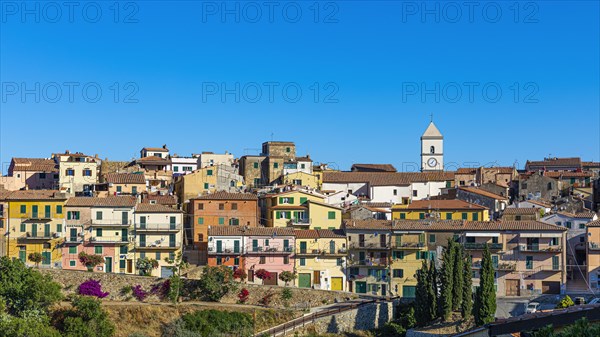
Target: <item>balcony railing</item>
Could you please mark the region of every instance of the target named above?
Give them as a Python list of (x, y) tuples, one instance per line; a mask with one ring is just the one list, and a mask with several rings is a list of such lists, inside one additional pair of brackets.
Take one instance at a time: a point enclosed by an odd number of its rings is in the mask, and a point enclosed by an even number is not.
[(176, 232), (181, 230), (183, 225), (179, 224), (174, 225), (172, 224), (147, 224), (145, 225), (137, 225), (135, 229), (136, 231), (141, 232)]
[(26, 213), (21, 213), (19, 216), (19, 218), (24, 219), (31, 219), (35, 220), (42, 219), (52, 219), (52, 215), (51, 213), (39, 212), (30, 212)]
[(594, 242), (589, 242), (589, 249), (592, 250), (600, 250), (600, 243)]
[(176, 250), (180, 248), (181, 246), (181, 242), (174, 242), (136, 242), (135, 247), (136, 249), (145, 250)]
[(403, 242), (399, 243), (394, 243), (393, 248), (398, 249), (411, 249), (409, 250), (416, 249), (421, 249), (425, 247), (426, 246), (425, 243), (421, 242)]
[(311, 222), (311, 220), (309, 219), (292, 219), (287, 222), (289, 226), (310, 226)]
[(467, 242), (462, 244), (466, 250), (484, 250), (486, 245), (487, 244), (487, 245), (490, 250), (501, 250), (503, 249), (503, 245), (502, 243), (477, 243)]
[(561, 252), (562, 248), (561, 246), (548, 246), (530, 245), (522, 244), (520, 245), (519, 246), (519, 250), (525, 252), (535, 252), (548, 253)]
[[(517, 263), (515, 262), (502, 262), (492, 267), (496, 270), (505, 271), (515, 271), (517, 268)], [(472, 263), (472, 268), (474, 269), (481, 269), (481, 263), (480, 261)]]
[(241, 248), (237, 248), (237, 249), (234, 248), (224, 247), (220, 249), (218, 249), (215, 247), (208, 247), (208, 251), (212, 254), (221, 254), (226, 255), (237, 254), (241, 254)]
[(119, 221), (99, 220), (98, 220), (92, 220), (90, 224), (91, 227), (129, 227), (132, 223), (130, 219), (128, 222)]
[(366, 266), (381, 267), (385, 267), (389, 265), (389, 262), (387, 258), (369, 258), (371, 259), (357, 260), (350, 260), (349, 263), (350, 266)]
[(284, 248), (276, 247), (253, 247), (245, 253), (250, 254), (263, 254), (261, 255), (268, 254), (290, 254), (294, 251), (293, 247), (282, 247)]
[(41, 231), (43, 232), (37, 232), (35, 233), (31, 232), (27, 232), (23, 233), (20, 237), (17, 238), (20, 240), (47, 240), (59, 238), (62, 236), (62, 233), (54, 232), (47, 232)]
[(89, 239), (91, 243), (126, 243), (130, 241), (128, 241), (128, 237), (118, 236), (93, 236)]
[(68, 244), (79, 244), (83, 242), (83, 237), (81, 236), (76, 236), (74, 237), (68, 237), (65, 239), (65, 243)]
[(361, 242), (357, 243), (351, 243), (350, 245), (350, 249), (365, 249), (386, 250), (390, 248), (389, 244), (385, 243), (386, 244), (378, 243), (374, 243)]

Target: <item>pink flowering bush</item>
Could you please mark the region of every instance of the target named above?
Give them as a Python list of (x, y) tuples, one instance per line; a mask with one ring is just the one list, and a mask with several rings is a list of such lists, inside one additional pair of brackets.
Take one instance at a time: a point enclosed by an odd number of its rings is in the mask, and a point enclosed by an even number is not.
[(109, 292), (104, 292), (102, 291), (100, 281), (91, 279), (88, 280), (81, 283), (78, 289), (79, 294), (82, 295), (93, 296), (99, 298), (104, 298), (109, 295)]

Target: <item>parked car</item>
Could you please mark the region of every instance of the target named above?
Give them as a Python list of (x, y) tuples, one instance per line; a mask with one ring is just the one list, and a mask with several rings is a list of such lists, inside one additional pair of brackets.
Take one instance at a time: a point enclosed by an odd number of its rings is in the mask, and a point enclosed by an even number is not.
[(527, 314), (532, 313), (534, 313), (538, 311), (539, 309), (540, 303), (536, 302), (530, 302), (527, 306), (526, 308), (526, 312)]
[(584, 297), (576, 297), (574, 301), (575, 305), (581, 305), (586, 304), (586, 301)]
[(589, 303), (590, 304), (596, 304), (600, 303), (600, 298), (596, 298), (592, 299)]

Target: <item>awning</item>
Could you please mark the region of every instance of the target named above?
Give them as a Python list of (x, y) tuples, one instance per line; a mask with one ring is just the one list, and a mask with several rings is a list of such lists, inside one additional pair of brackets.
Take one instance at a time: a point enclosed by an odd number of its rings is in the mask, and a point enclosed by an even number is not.
[(471, 237), (500, 237), (500, 233), (498, 232), (468, 232), (464, 235), (466, 236)]

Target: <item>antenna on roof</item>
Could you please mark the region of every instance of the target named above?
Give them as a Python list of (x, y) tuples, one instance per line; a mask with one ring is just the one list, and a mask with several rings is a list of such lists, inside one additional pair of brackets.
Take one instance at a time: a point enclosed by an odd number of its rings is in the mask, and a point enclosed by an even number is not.
[(430, 122), (433, 122), (433, 113), (431, 113), (430, 116)]

